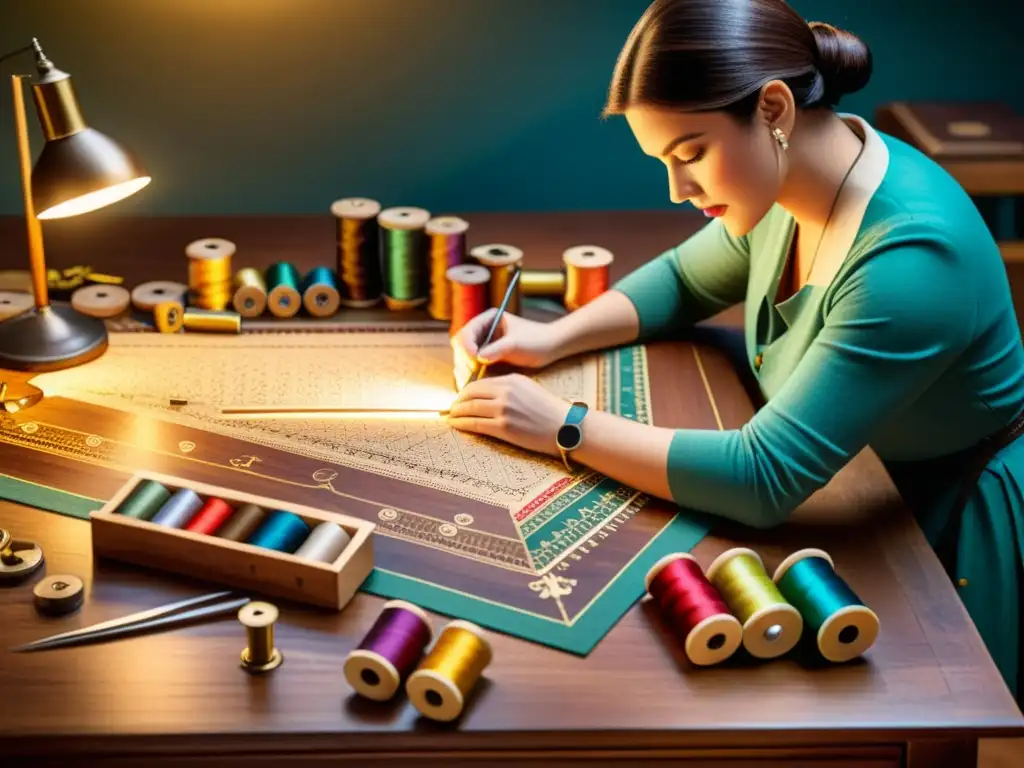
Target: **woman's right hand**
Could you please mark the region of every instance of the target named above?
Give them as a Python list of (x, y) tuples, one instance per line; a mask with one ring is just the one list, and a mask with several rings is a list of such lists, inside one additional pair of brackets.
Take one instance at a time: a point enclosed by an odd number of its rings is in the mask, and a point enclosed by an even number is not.
[(497, 309), (491, 308), (472, 319), (451, 339), (454, 355), (454, 374), (457, 387), (461, 389), (466, 384), (476, 368), (481, 364), (505, 363), (509, 365), (526, 368), (541, 368), (558, 359), (557, 341), (554, 328), (550, 324), (533, 321), (505, 312), (489, 344), (481, 349)]

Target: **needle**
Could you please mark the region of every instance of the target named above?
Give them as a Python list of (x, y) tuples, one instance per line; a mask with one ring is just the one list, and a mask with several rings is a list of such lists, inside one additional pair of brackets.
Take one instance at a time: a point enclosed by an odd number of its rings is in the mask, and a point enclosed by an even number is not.
[[(517, 267), (510, 281), (503, 299), (493, 319), (487, 334), (479, 348), (483, 349), (491, 342), (518, 282), (520, 275), (520, 269)], [(471, 383), (482, 377), (487, 368), (487, 364), (481, 364), (475, 368), (467, 383)]]

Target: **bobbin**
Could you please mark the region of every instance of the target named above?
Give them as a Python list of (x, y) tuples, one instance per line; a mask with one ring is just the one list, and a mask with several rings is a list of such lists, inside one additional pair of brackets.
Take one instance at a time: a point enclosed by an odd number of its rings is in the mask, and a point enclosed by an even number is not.
[(131, 303), (131, 296), (128, 290), (118, 285), (87, 285), (75, 290), (71, 297), (71, 305), (77, 312), (91, 317), (104, 319), (114, 317), (127, 310)]
[(275, 262), (265, 271), (264, 278), (269, 289), (267, 297), (267, 307), (275, 317), (287, 319), (296, 315), (302, 307), (302, 298), (298, 290), (301, 279), (297, 269), (291, 264), (287, 262)]
[(158, 331), (162, 333), (178, 333), (184, 328), (184, 314), (185, 310), (181, 302), (177, 301), (164, 301), (156, 305), (153, 311), (154, 322)]
[[(818, 629), (815, 639), (817, 647), (823, 658), (834, 663), (841, 663), (849, 661), (860, 656), (876, 642), (880, 629), (880, 620), (875, 612), (863, 604), (846, 606), (826, 618)], [(827, 552), (816, 548), (804, 548), (793, 553), (783, 560), (775, 570), (773, 580), (777, 585), (793, 566), (807, 558), (820, 558), (828, 563), (836, 579), (842, 581), (835, 571), (834, 561)]]
[[(425, 227), (431, 217), (430, 212), (422, 208), (410, 206), (397, 206), (383, 209), (377, 217), (379, 227), (384, 231), (409, 233), (418, 232), (424, 239), (422, 243), (416, 242), (415, 253), (411, 254), (414, 261), (407, 265), (412, 271), (420, 273), (416, 290), (417, 295), (406, 297), (398, 297), (388, 294), (389, 284), (393, 276), (386, 265), (382, 270), (385, 288), (384, 300), (387, 307), (393, 311), (402, 311), (420, 307), (428, 302), (428, 285), (429, 279)], [(387, 254), (387, 234), (382, 243), (383, 252)], [(389, 264), (386, 254), (382, 264)]]
[[(370, 649), (362, 648), (353, 648), (347, 656), (343, 668), (343, 672), (347, 682), (358, 694), (374, 701), (386, 701), (393, 697), (402, 684), (401, 673), (388, 658)], [(417, 606), (402, 600), (389, 600), (382, 605), (381, 613), (390, 609), (403, 610), (412, 614), (421, 620), (427, 634), (427, 646), (433, 641), (434, 633), (427, 614)]]
[(301, 293), (304, 308), (312, 317), (330, 317), (336, 313), (340, 305), (340, 293), (333, 283), (315, 279), (325, 270), (313, 269), (303, 280)]
[(188, 287), (182, 283), (170, 281), (149, 281), (136, 286), (131, 292), (132, 305), (138, 310), (145, 312), (152, 312), (161, 303), (167, 301), (177, 301), (184, 304), (186, 295), (188, 291)]
[(267, 602), (253, 601), (242, 607), (238, 613), (238, 619), (246, 629), (247, 645), (240, 658), (242, 668), (248, 672), (255, 674), (266, 672), (277, 668), (283, 661), (283, 655), (274, 644), (274, 625), (279, 615), (277, 607)]
[(238, 313), (225, 310), (216, 310), (188, 307), (184, 312), (182, 318), (182, 324), (185, 331), (190, 332), (207, 332), (240, 334), (242, 327), (241, 317)]
[(380, 202), (371, 198), (359, 197), (346, 197), (334, 201), (330, 207), (331, 214), (340, 219), (348, 219), (367, 220), (377, 217), (382, 209)]
[(32, 295), (27, 292), (4, 290), (0, 292), (0, 321), (6, 320), (17, 316), (31, 309), (34, 305), (34, 301)]
[(467, 221), (459, 217), (450, 215), (434, 217), (428, 220), (424, 227), (426, 234), (430, 235), (451, 236), (464, 234), (469, 230), (469, 225)]
[(332, 563), (340, 556), (351, 541), (351, 537), (336, 523), (326, 521), (317, 525), (294, 553), (296, 557), (327, 563)]
[[(563, 253), (563, 262), (566, 272), (566, 285), (564, 295), (564, 303), (567, 309), (574, 311), (585, 305), (607, 290), (609, 283), (609, 268), (615, 258), (610, 250), (594, 245), (580, 245), (568, 248)], [(591, 291), (584, 291), (589, 287)]]
[[(421, 714), (430, 719), (445, 722), (454, 720), (461, 714), (465, 706), (465, 696), (454, 681), (435, 671), (421, 665), (409, 678), (406, 684), (406, 691), (412, 704)], [(492, 646), (479, 626), (464, 620), (452, 620), (442, 630), (441, 635), (451, 629), (461, 629), (471, 634), (480, 641), (482, 656), (477, 662), (481, 672), (490, 664), (493, 658)], [(477, 679), (475, 675), (470, 682), (474, 686)], [(438, 649), (436, 645), (431, 655)]]
[[(470, 255), (475, 261), (488, 269), (491, 273), (489, 296), (490, 307), (499, 307), (503, 301), (512, 275), (517, 267), (521, 266), (523, 259), (523, 251), (516, 246), (502, 243), (490, 243), (477, 246), (470, 250)], [(521, 307), (521, 286), (518, 285), (510, 298), (506, 310), (516, 315)]]
[[(803, 629), (803, 618), (797, 609), (786, 601), (780, 594), (779, 601), (774, 605), (765, 607), (756, 611), (743, 622), (743, 646), (754, 658), (769, 659), (784, 655), (793, 649), (799, 640)], [(732, 559), (741, 555), (752, 556), (763, 569), (763, 561), (759, 554), (750, 548), (736, 547), (723, 552), (711, 563), (706, 572), (707, 578), (722, 592), (721, 588), (715, 582), (720, 570)], [(728, 603), (727, 595), (723, 592), (723, 598)], [(770, 580), (766, 571), (764, 576)]]
[(74, 575), (51, 575), (42, 579), (33, 587), (34, 605), (39, 612), (46, 615), (60, 616), (67, 615), (78, 609), (83, 604), (85, 591), (83, 580)]
[[(699, 666), (708, 666), (717, 664), (731, 657), (738, 649), (742, 642), (743, 629), (738, 619), (729, 613), (706, 618), (691, 628), (685, 639), (684, 652), (691, 662)], [(697, 559), (687, 553), (674, 553), (665, 556), (655, 563), (648, 571), (645, 577), (645, 589), (649, 596), (652, 582), (665, 567), (678, 560), (687, 560), (697, 563)]]
[(44, 559), (41, 547), (34, 542), (14, 539), (7, 530), (0, 528), (0, 583), (12, 583), (20, 581), (26, 578), (36, 571), (43, 563)]
[(240, 269), (236, 274), (233, 281), (234, 290), (232, 305), (236, 312), (243, 318), (255, 318), (263, 314), (267, 305), (267, 290), (264, 278), (260, 271), (251, 267)]

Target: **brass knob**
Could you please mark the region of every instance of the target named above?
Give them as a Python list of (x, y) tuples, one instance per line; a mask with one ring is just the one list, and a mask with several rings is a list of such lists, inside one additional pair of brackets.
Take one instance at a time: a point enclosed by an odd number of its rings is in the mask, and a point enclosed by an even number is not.
[(43, 553), (40, 547), (33, 542), (15, 540), (7, 530), (0, 529), (0, 583), (4, 583), (22, 580), (37, 570), (43, 564)]

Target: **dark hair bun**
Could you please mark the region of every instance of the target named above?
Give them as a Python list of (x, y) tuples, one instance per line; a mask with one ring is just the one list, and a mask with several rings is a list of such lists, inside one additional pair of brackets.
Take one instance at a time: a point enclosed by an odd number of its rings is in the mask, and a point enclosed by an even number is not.
[(856, 92), (864, 88), (869, 81), (872, 73), (872, 57), (869, 47), (856, 35), (822, 22), (812, 22), (810, 24), (818, 49), (817, 67), (824, 81), (824, 93), (822, 100), (834, 107), (843, 95)]

